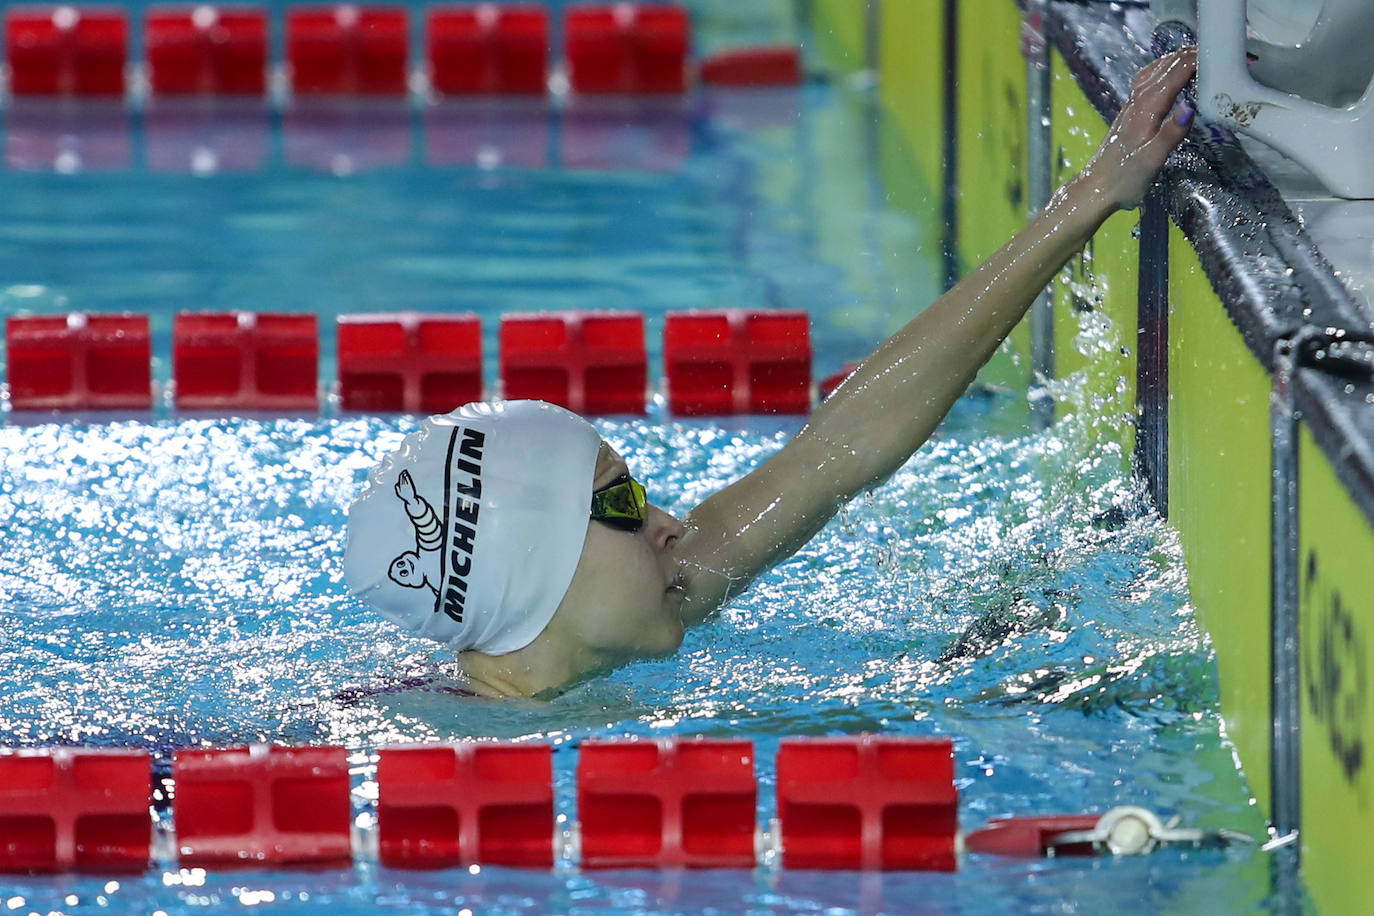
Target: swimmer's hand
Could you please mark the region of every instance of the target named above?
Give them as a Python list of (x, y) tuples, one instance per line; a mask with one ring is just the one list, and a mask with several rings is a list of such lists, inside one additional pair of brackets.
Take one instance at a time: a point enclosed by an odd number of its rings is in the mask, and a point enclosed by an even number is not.
[(1108, 206), (1119, 209), (1131, 209), (1139, 205), (1159, 169), (1187, 134), (1194, 116), (1193, 109), (1178, 97), (1196, 70), (1196, 51), (1191, 47), (1160, 58), (1143, 67), (1134, 78), (1130, 95), (1092, 159), (1073, 184), (1086, 186), (1092, 193), (1101, 195)]
[(403, 470), (398, 477), (395, 487), (395, 494), (408, 506), (415, 502), (418, 498), (412, 478), (408, 471)]

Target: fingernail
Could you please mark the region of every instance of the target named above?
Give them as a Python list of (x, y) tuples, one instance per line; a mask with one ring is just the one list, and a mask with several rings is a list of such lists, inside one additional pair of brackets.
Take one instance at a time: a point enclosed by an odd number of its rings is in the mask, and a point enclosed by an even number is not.
[(1185, 101), (1180, 103), (1176, 117), (1177, 124), (1185, 127), (1190, 125), (1195, 115), (1195, 109)]

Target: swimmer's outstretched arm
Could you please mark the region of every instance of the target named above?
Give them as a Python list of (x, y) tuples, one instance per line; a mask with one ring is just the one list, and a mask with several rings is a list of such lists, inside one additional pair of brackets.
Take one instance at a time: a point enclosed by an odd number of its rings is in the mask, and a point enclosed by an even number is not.
[(703, 502), (687, 517), (687, 531), (677, 550), (690, 578), (683, 620), (695, 624), (749, 584), (754, 577), (799, 549), (851, 498), (888, 478), (924, 443), (1045, 285), (1115, 210), (1136, 207), (1169, 154), (1187, 134), (1193, 111), (1185, 107), (1174, 110), (1175, 100), (1196, 68), (1192, 49), (1151, 62), (1136, 75), (1130, 97), (1091, 161), (1011, 241), (875, 350), (814, 413), (803, 430), (765, 465)]

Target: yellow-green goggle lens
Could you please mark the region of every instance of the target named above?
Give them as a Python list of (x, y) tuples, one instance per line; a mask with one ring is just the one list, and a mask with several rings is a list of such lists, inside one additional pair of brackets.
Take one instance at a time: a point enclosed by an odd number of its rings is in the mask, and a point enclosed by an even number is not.
[(647, 500), (644, 488), (634, 479), (626, 477), (592, 494), (591, 518), (623, 530), (636, 531), (640, 529), (647, 517)]

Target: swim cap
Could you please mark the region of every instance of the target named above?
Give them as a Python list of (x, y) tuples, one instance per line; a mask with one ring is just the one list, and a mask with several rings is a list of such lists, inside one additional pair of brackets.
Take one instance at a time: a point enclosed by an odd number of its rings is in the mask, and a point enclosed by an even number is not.
[(548, 624), (572, 580), (589, 525), (590, 502), (600, 437), (586, 419), (539, 400), (468, 404), (448, 414), (428, 418), (370, 473), (367, 487), (350, 508), (344, 570), (349, 589), (389, 619), (414, 632), (447, 643), (456, 650), (474, 649), (498, 655), (527, 646)]

